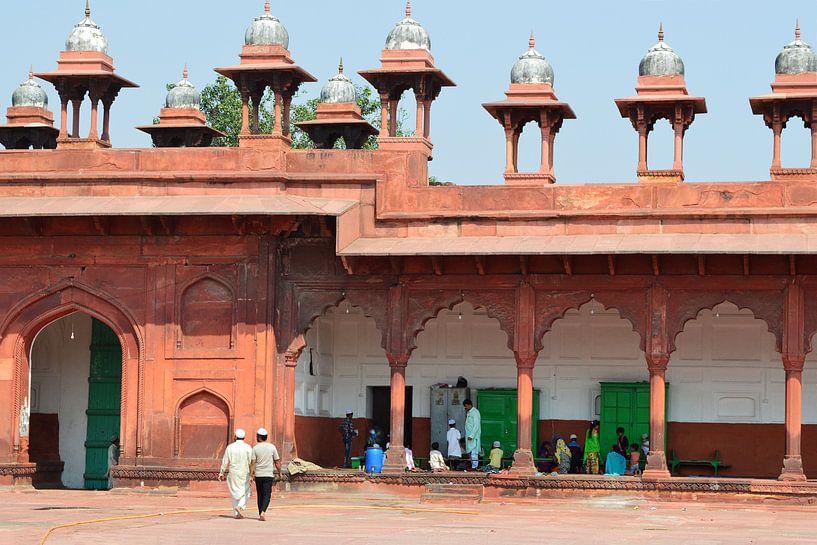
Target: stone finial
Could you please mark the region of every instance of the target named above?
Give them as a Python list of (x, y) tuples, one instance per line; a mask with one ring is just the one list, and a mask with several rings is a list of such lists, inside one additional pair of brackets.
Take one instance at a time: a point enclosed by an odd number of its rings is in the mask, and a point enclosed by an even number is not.
[(406, 8), (405, 13), (406, 18), (411, 18), (411, 0), (407, 0), (406, 4)]
[(339, 74), (343, 74), (344, 68), (343, 62), (343, 58), (341, 57), (339, 62), (339, 66), (338, 68)]
[(29, 80), (33, 80), (33, 64), (31, 64), (30, 67), (29, 76)]
[(530, 35), (529, 42), (529, 48), (531, 49), (535, 49), (535, 42), (534, 31), (532, 30)]
[(85, 14), (86, 18), (90, 18), (91, 14), (90, 4), (90, 0), (86, 0)]
[(265, 0), (264, 10), (266, 15), (270, 14), (271, 9), (270, 2), (269, 0)]
[(801, 38), (801, 31), (799, 21), (799, 17), (796, 21), (795, 34), (795, 40), (800, 42)]
[(188, 68), (187, 63), (185, 63), (183, 71), (183, 80), (188, 80)]
[(659, 24), (658, 40), (660, 44), (664, 41), (664, 37), (663, 24), (661, 21)]

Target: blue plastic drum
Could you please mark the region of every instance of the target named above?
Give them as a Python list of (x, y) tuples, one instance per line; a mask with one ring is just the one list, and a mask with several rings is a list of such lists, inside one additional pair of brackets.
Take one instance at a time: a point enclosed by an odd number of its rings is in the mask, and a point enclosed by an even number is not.
[(384, 451), (379, 447), (370, 447), (366, 449), (365, 458), (365, 472), (370, 473), (381, 473), (384, 459)]

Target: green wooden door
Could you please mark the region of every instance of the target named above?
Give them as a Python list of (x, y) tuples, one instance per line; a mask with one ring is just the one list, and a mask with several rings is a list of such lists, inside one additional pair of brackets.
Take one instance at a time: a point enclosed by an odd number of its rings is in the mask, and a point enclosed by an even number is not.
[[(477, 403), (481, 416), (481, 443), (483, 450), (486, 454), (491, 450), (493, 441), (500, 440), (506, 457), (510, 457), (517, 448), (517, 389), (487, 389), (478, 391)], [(539, 412), (539, 391), (534, 389), (533, 400), (532, 445), (537, 445)]]
[(649, 434), (650, 396), (648, 383), (601, 383), (600, 448), (603, 459), (610, 450), (611, 446), (617, 442), (616, 428), (623, 427), (631, 444), (635, 442), (640, 445), (641, 435)]
[(92, 326), (92, 337), (90, 351), (90, 364), (87, 418), (85, 481), (85, 489), (108, 489), (107, 468), (107, 454), (111, 436), (120, 432), (122, 355), (120, 343), (116, 335), (106, 324), (94, 319)]

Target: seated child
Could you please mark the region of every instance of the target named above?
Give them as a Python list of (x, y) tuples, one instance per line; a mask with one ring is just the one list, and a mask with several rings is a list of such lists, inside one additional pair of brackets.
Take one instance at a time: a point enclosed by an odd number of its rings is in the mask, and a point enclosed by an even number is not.
[(439, 450), (439, 442), (434, 442), (431, 446), (431, 450), (429, 454), (429, 466), (433, 472), (448, 471), (449, 469), (445, 462), (442, 454)]
[(495, 469), (501, 469), (502, 465), (502, 459), (504, 455), (504, 451), (501, 449), (501, 445), (500, 441), (493, 441), (493, 447), (489, 454), (489, 462), (488, 467)]
[(637, 444), (632, 444), (630, 448), (629, 467), (626, 474), (631, 475), (640, 475), (641, 471), (640, 466), (641, 450)]

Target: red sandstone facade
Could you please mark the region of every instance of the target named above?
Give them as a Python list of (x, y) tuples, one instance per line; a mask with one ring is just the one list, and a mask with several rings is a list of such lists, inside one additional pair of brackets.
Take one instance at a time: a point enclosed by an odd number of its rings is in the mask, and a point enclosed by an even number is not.
[[(698, 312), (728, 300), (765, 322), (775, 339), (785, 377), (785, 438), (771, 438), (781, 479), (803, 480), (817, 471), (815, 453), (802, 453), (802, 371), (817, 328), (817, 171), (772, 168), (773, 180), (742, 183), (682, 183), (680, 139), (701, 103), (679, 88), (658, 100), (663, 110), (645, 121), (638, 97), (621, 103), (644, 140), (655, 115), (677, 115), (677, 162), (671, 174), (649, 172), (643, 153), (637, 165), (642, 184), (553, 186), (551, 111), (569, 119), (573, 111), (556, 100), (549, 83), (537, 87), (543, 134), (542, 172), (524, 179), (515, 175), (515, 125), (507, 113), (508, 164), (506, 185), (475, 187), (429, 187), (427, 167), (432, 148), (429, 131), (431, 102), (449, 81), (427, 52), (384, 51), (382, 68), (364, 73), (384, 99), (378, 150), (292, 150), (285, 122), (271, 135), (259, 135), (250, 104), (259, 84), (276, 86), (276, 120), (286, 119), (292, 89), (311, 78), (281, 50), (257, 52), (264, 66), (255, 70), (246, 51), (241, 65), (219, 71), (244, 82), (244, 126), (240, 148), (109, 149), (107, 125), (99, 139), (93, 126), (87, 139), (67, 130), (67, 98), (63, 99), (59, 149), (0, 151), (0, 483), (25, 482), (35, 473), (24, 428), (31, 346), (37, 333), (54, 320), (80, 310), (110, 325), (122, 342), (122, 460), (115, 474), (117, 485), (195, 482), (215, 478), (217, 456), (185, 455), (194, 426), (207, 424), (207, 414), (184, 411), (197, 396), (207, 397), (226, 411), (227, 429), (213, 425), (214, 445), (236, 428), (269, 427), (285, 458), (317, 452), (337, 423), (317, 427), (295, 415), (295, 370), (310, 324), (327, 309), (347, 301), (377, 323), (391, 376), (391, 446), (386, 470), (402, 472), (405, 368), (411, 365), (418, 334), (437, 313), (464, 300), (498, 320), (517, 362), (519, 443), (512, 472), (523, 477), (534, 473), (531, 444), (533, 371), (544, 336), (565, 313), (594, 299), (631, 322), (647, 361), (650, 385), (652, 446), (644, 479), (669, 478), (663, 443), (665, 372), (672, 363), (676, 337)], [(409, 86), (419, 96), (415, 137), (397, 137), (391, 130), (399, 96)], [(752, 103), (757, 112), (770, 103), (772, 128), (798, 110), (787, 109), (789, 94)], [(487, 106), (494, 116), (515, 106), (512, 100)], [(655, 78), (639, 82), (655, 89)]]

